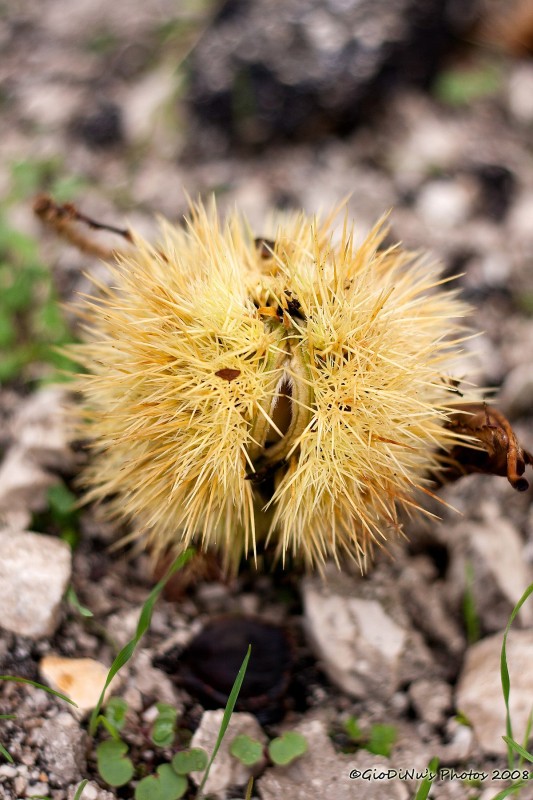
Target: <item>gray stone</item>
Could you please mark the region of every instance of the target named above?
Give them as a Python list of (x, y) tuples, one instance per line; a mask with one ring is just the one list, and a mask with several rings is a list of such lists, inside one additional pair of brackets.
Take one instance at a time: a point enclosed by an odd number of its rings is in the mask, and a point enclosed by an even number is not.
[(527, 125), (533, 122), (533, 66), (526, 61), (518, 61), (510, 77), (508, 91), (508, 103), (510, 111), (518, 121)]
[(419, 635), (410, 628), (392, 587), (388, 595), (374, 589), (373, 585), (339, 573), (328, 572), (328, 583), (317, 577), (307, 577), (303, 584), (304, 614), (305, 624), (310, 643), (330, 680), (344, 691), (356, 697), (372, 697), (382, 700), (390, 699), (402, 682), (423, 676), (430, 662), (430, 657)]
[(40, 511), (46, 506), (46, 491), (56, 480), (53, 476), (48, 474), (35, 462), (28, 457), (24, 448), (17, 444), (9, 449), (0, 467), (0, 514), (11, 514), (15, 511)]
[(71, 572), (71, 552), (68, 545), (55, 537), (29, 532), (18, 532), (0, 531), (0, 551), (2, 555), (0, 562), (0, 623), (2, 627), (23, 636), (38, 638), (51, 635), (58, 625), (61, 601), (70, 580)]
[[(227, 790), (230, 786), (244, 786), (252, 775), (261, 769), (266, 760), (251, 767), (247, 767), (229, 753), (229, 749), (233, 740), (237, 735), (244, 734), (266, 745), (267, 738), (253, 715), (246, 713), (234, 713), (231, 717), (226, 733), (211, 769), (204, 790), (205, 794), (225, 799)], [(191, 741), (191, 747), (205, 749), (208, 753), (212, 753), (217, 739), (224, 714), (224, 710), (204, 711), (200, 724)], [(190, 777), (196, 785), (201, 784), (202, 774), (193, 772)]]
[(86, 770), (86, 757), (87, 735), (81, 728), (77, 721), (67, 712), (61, 712), (56, 717), (46, 720), (40, 729), (36, 731), (34, 735), (35, 745), (40, 748), (40, 757), (47, 771), (50, 783), (61, 786), (83, 778)]
[(316, 719), (303, 722), (294, 729), (304, 736), (309, 747), (305, 754), (286, 767), (276, 766), (268, 770), (257, 782), (257, 790), (262, 800), (279, 800), (284, 797), (293, 800), (325, 800), (331, 798), (338, 800), (351, 800), (362, 795), (367, 800), (404, 800), (408, 797), (407, 787), (398, 781), (365, 780), (361, 778), (351, 778), (350, 774), (355, 770), (362, 772), (367, 769), (380, 771), (386, 771), (391, 765), (386, 759), (361, 751), (351, 756), (336, 753), (327, 732), (327, 728), (322, 721)]
[(432, 181), (424, 186), (420, 192), (417, 202), (417, 211), (422, 220), (428, 225), (448, 228), (452, 229), (469, 217), (471, 212), (474, 196), (473, 187), (468, 185), (464, 182), (440, 179)]
[(451, 708), (452, 702), (452, 692), (450, 684), (443, 681), (423, 678), (412, 683), (409, 689), (409, 696), (412, 702), (414, 708), (420, 718), (432, 726), (438, 726), (445, 720), (447, 711)]
[(69, 446), (69, 439), (66, 409), (67, 399), (66, 392), (60, 389), (47, 387), (30, 396), (21, 406), (13, 422), (13, 435), (19, 446), (24, 452), (27, 458), (42, 467), (60, 468), (74, 464), (73, 453)]
[[(446, 673), (450, 670), (455, 673), (457, 659), (462, 657), (465, 646), (465, 637), (456, 620), (455, 607), (446, 596), (443, 583), (436, 578), (434, 568), (425, 556), (419, 556), (406, 561), (398, 576), (398, 587), (400, 591), (402, 605), (409, 615), (415, 628), (422, 633), (431, 641), (438, 643), (447, 658), (439, 660), (440, 671)], [(429, 575), (426, 568), (430, 569)]]
[[(477, 742), (486, 755), (501, 755), (507, 753), (507, 747), (502, 738), (506, 731), (505, 707), (502, 692), (500, 672), (500, 658), (503, 634), (499, 633), (477, 643), (469, 648), (457, 687), (456, 708), (465, 715), (472, 725)], [(511, 682), (510, 701), (510, 711), (515, 741), (522, 742), (533, 700), (533, 674), (531, 667), (533, 660), (533, 630), (511, 630), (507, 639), (507, 660)]]
[[(225, 5), (198, 42), (190, 58), (190, 104), (204, 126), (216, 126), (220, 136), (248, 143), (263, 143), (276, 138), (294, 137), (338, 129), (345, 130), (368, 118), (370, 99), (374, 108), (378, 97), (387, 87), (382, 75), (391, 69), (400, 81), (423, 80), (431, 63), (438, 61), (442, 46), (452, 30), (460, 30), (477, 2), (463, 3), (462, 15), (457, 16), (450, 1), (418, 3), (413, 0), (317, 0), (252, 0), (243, 4), (236, 0)], [(435, 45), (431, 50), (431, 59), (420, 58), (421, 49), (418, 40), (423, 38), (426, 55), (428, 40), (433, 38)]]
[[(103, 789), (99, 785), (92, 781), (89, 781), (85, 786), (82, 796), (82, 800), (116, 800), (116, 795), (110, 791)], [(69, 788), (68, 793), (68, 800), (74, 800), (75, 795), (79, 784), (77, 783)]]
[[(531, 567), (526, 563), (523, 543), (519, 533), (509, 520), (501, 516), (501, 508), (495, 503), (488, 501), (481, 506), (482, 522), (463, 522), (449, 529), (449, 541), (452, 546), (452, 555), (448, 585), (454, 590), (458, 607), (461, 603), (467, 587), (467, 570), (471, 569), (473, 577), (471, 589), (475, 610), (485, 631), (494, 632), (505, 627), (510, 613), (522, 594), (533, 578)], [(533, 621), (533, 607), (525, 603), (520, 612), (519, 617), (523, 624), (531, 625)]]
[(504, 412), (511, 417), (531, 414), (533, 410), (533, 365), (530, 363), (523, 363), (518, 365), (512, 369), (506, 377), (499, 398), (499, 404)]

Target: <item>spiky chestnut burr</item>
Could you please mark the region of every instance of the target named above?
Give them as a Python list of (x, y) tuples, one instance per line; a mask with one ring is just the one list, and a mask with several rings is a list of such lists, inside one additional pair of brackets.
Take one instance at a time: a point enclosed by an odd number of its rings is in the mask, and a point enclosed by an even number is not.
[(100, 295), (83, 301), (86, 342), (69, 350), (87, 371), (76, 380), (86, 408), (82, 434), (91, 440), (92, 457), (84, 476), (90, 501), (110, 498), (104, 507), (111, 516), (127, 519), (156, 555), (194, 543), (220, 551), (227, 566), (235, 568), (243, 554), (255, 552), (257, 541), (266, 539), (283, 559), (287, 551), (310, 566), (320, 566), (327, 558), (348, 555), (364, 566), (371, 546), (400, 531), (399, 510), (419, 509), (419, 490), (429, 491), (429, 476), (441, 470), (441, 455), (466, 441), (450, 422), (454, 412), (450, 365), (460, 363), (466, 308), (453, 291), (444, 291), (437, 267), (398, 246), (383, 248), (385, 230), (380, 222), (359, 246), (346, 219), (336, 239), (333, 235), (333, 216), (320, 223), (300, 215), (281, 222), (272, 240), (256, 240), (237, 213), (222, 225), (214, 208), (193, 207), (185, 228), (163, 223), (161, 241), (155, 247), (134, 235), (132, 248), (112, 265), (113, 285), (99, 287)]

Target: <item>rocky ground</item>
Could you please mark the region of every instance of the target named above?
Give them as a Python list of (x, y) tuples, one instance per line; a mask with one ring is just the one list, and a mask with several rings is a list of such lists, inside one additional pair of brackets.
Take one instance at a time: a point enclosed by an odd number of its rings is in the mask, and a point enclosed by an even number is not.
[[(57, 304), (88, 288), (83, 272), (104, 273), (99, 261), (45, 235), (30, 210), (34, 194), (46, 190), (109, 223), (133, 225), (153, 237), (158, 213), (177, 220), (186, 210), (188, 196), (215, 194), (222, 213), (237, 204), (260, 235), (270, 208), (329, 209), (344, 198), (362, 233), (390, 208), (391, 239), (434, 254), (474, 308), (473, 324), (482, 335), (468, 342), (475, 382), (493, 388), (526, 449), (533, 450), (533, 150), (533, 65), (526, 3), (498, 35), (475, 2), (458, 19), (451, 4), (428, 4), (428, 17), (413, 24), (413, 3), (367, 4), (291, 0), (280, 15), (267, 0), (251, 4), (228, 3), (215, 21), (212, 6), (156, 0), (126, 4), (23, 0), (0, 6), (0, 138), (3, 158), (0, 167), (0, 344), (2, 351), (0, 402), (0, 623), (0, 672), (66, 688), (89, 710), (114, 655), (134, 634), (140, 611), (154, 582), (147, 555), (108, 549), (118, 532), (98, 520), (92, 508), (71, 512), (69, 491), (86, 454), (69, 442), (63, 411), (65, 390), (49, 386), (56, 364), (51, 348), (76, 334), (69, 310), (59, 315)], [(252, 793), (261, 800), (342, 798), (411, 799), (430, 759), (438, 757), (441, 770), (429, 795), (436, 800), (492, 800), (506, 785), (505, 709), (500, 680), (501, 639), (512, 608), (533, 579), (533, 489), (517, 494), (503, 478), (473, 475), (443, 489), (430, 509), (440, 518), (405, 521), (406, 539), (377, 555), (375, 567), (364, 578), (351, 567), (326, 569), (326, 580), (294, 571), (261, 572), (250, 566), (231, 582), (216, 574), (158, 602), (149, 631), (113, 688), (129, 705), (123, 735), (137, 767), (136, 779), (150, 773), (188, 739), (211, 748), (220, 720), (212, 687), (220, 684), (226, 653), (215, 647), (209, 671), (192, 658), (190, 644), (201, 631), (239, 611), (273, 624), (283, 664), (268, 697), (243, 705), (230, 724), (264, 742), (287, 729), (304, 733), (309, 752), (290, 766), (263, 765)], [(0, 721), (0, 742), (14, 759), (0, 763), (0, 797), (72, 799), (81, 779), (89, 779), (83, 800), (133, 797), (133, 783), (114, 790), (100, 777), (85, 714), (35, 687), (5, 680), (0, 686), (0, 713), (17, 717)], [(533, 607), (525, 603), (508, 638), (513, 733), (522, 742), (533, 701)], [(215, 798), (244, 798), (249, 774), (227, 751), (228, 734), (206, 788)], [(160, 701), (177, 708), (180, 738), (174, 748), (155, 749), (149, 735)], [(382, 724), (395, 729), (386, 756), (368, 750), (372, 732)], [(518, 797), (533, 798), (533, 784), (525, 784)]]

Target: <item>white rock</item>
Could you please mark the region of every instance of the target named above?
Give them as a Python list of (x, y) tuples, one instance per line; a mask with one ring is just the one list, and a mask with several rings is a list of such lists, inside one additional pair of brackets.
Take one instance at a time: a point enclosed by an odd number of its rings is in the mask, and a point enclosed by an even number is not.
[(77, 721), (67, 712), (61, 712), (55, 717), (44, 722), (41, 728), (36, 730), (33, 738), (35, 746), (39, 747), (40, 757), (52, 781), (69, 783), (82, 778), (86, 769), (86, 743), (87, 735), (80, 727)]
[[(165, 121), (165, 106), (171, 104), (179, 81), (175, 68), (169, 65), (160, 67), (148, 73), (131, 85), (125, 95), (123, 102), (123, 114), (126, 137), (130, 142), (138, 143), (150, 139), (153, 146), (158, 126)], [(159, 136), (156, 141), (160, 147), (163, 142), (163, 137)], [(171, 138), (172, 145), (175, 149), (176, 143)], [(162, 152), (158, 148), (158, 153), (161, 158)]]
[(517, 120), (523, 123), (529, 123), (533, 122), (533, 66), (525, 61), (521, 61), (519, 67), (514, 70), (509, 81), (508, 92), (508, 101), (510, 110)]
[(460, 121), (455, 121), (450, 115), (438, 117), (435, 108), (428, 104), (419, 93), (404, 91), (396, 95), (395, 103), (401, 105), (401, 115), (405, 122), (396, 132), (395, 137), (391, 137), (389, 157), (393, 166), (395, 178), (400, 180), (403, 186), (415, 186), (438, 167), (442, 169), (453, 169), (461, 157), (461, 148), (465, 133), (464, 129)]
[(182, 713), (181, 703), (178, 700), (172, 683), (168, 675), (153, 666), (152, 661), (153, 652), (145, 649), (140, 649), (135, 654), (130, 664), (131, 682), (135, 688), (142, 696), (155, 698), (159, 702), (164, 702), (178, 709), (178, 713)]
[[(116, 800), (116, 795), (110, 791), (103, 789), (94, 782), (91, 781), (86, 784), (82, 794), (82, 800)], [(79, 784), (75, 784), (68, 789), (68, 800), (73, 800), (74, 798)]]
[[(392, 697), (403, 679), (420, 677), (424, 672), (423, 665), (417, 674), (417, 663), (427, 665), (427, 654), (422, 644), (403, 621), (397, 622), (378, 598), (357, 596), (360, 586), (357, 581), (344, 575), (331, 573), (327, 584), (319, 578), (307, 577), (303, 584), (304, 614), (306, 629), (312, 646), (330, 680), (344, 691), (356, 697), (377, 697), (382, 700)], [(398, 616), (401, 612), (397, 605), (395, 610)]]
[[(524, 557), (524, 546), (519, 533), (510, 521), (500, 516), (500, 510), (497, 504), (488, 501), (480, 508), (485, 522), (464, 522), (450, 528), (449, 540), (452, 544), (453, 559), (450, 569), (450, 585), (455, 586), (460, 595), (464, 595), (467, 565), (473, 570), (472, 591), (475, 609), (486, 631), (496, 631), (504, 627), (511, 611), (533, 578), (532, 571)], [(519, 617), (523, 624), (533, 624), (533, 606), (525, 604), (520, 611)]]
[[(212, 767), (204, 790), (204, 794), (224, 798), (229, 786), (244, 786), (252, 775), (264, 766), (264, 762), (260, 763), (252, 768), (247, 767), (229, 753), (229, 749), (234, 738), (238, 735), (244, 734), (265, 744), (267, 740), (266, 736), (253, 715), (246, 713), (234, 713), (231, 718), (225, 735)], [(191, 741), (191, 747), (204, 749), (211, 755), (216, 742), (224, 714), (224, 710), (204, 711), (200, 724)], [(202, 773), (192, 772), (191, 777), (193, 782), (198, 786), (202, 779)]]
[(511, 242), (515, 236), (518, 241), (524, 240), (524, 244), (529, 245), (533, 239), (533, 227), (531, 223), (533, 212), (533, 191), (528, 188), (523, 190), (514, 203), (510, 211), (508, 221), (509, 239)]
[(0, 625), (4, 628), (23, 636), (38, 638), (51, 635), (58, 626), (61, 601), (71, 577), (71, 551), (67, 544), (55, 537), (29, 532), (4, 531), (0, 532)]
[(506, 377), (500, 394), (498, 400), (503, 412), (513, 417), (522, 414), (530, 414), (533, 408), (533, 365), (530, 363), (522, 363), (513, 368)]
[(451, 708), (452, 702), (452, 693), (450, 684), (439, 680), (422, 678), (412, 683), (409, 688), (409, 696), (418, 715), (421, 719), (433, 726), (440, 725), (444, 720), (446, 716), (446, 712)]
[(46, 491), (57, 479), (48, 474), (33, 461), (29, 459), (25, 450), (18, 444), (9, 449), (0, 467), (0, 512), (12, 512), (16, 510), (28, 510), (35, 511), (42, 510), (46, 505)]
[[(505, 754), (507, 749), (502, 737), (506, 733), (505, 708), (502, 692), (500, 672), (500, 659), (503, 633), (498, 633), (479, 642), (468, 649), (458, 684), (456, 698), (456, 708), (465, 715), (472, 725), (478, 744), (487, 755)], [(507, 660), (511, 682), (510, 701), (510, 711), (515, 741), (522, 742), (530, 710), (533, 705), (533, 674), (531, 667), (533, 660), (533, 630), (511, 630), (507, 639)]]
[(470, 215), (472, 204), (474, 197), (471, 187), (456, 181), (442, 180), (434, 180), (427, 184), (421, 189), (417, 201), (417, 212), (426, 224), (438, 226), (442, 228), (450, 229), (465, 221)]
[[(75, 659), (52, 655), (46, 655), (41, 661), (39, 666), (41, 675), (44, 681), (56, 690), (66, 695), (77, 704), (78, 708), (73, 710), (80, 714), (93, 709), (97, 703), (105, 683), (109, 669), (102, 663), (89, 658)], [(119, 676), (116, 676), (106, 692), (106, 699), (117, 685)]]
[(257, 790), (262, 800), (279, 800), (284, 797), (293, 800), (350, 800), (357, 797), (363, 797), (367, 800), (405, 800), (408, 796), (408, 788), (399, 781), (370, 781), (350, 778), (351, 770), (375, 769), (385, 771), (392, 765), (385, 759), (362, 751), (350, 756), (336, 753), (328, 735), (327, 729), (322, 721), (314, 719), (303, 722), (294, 729), (304, 736), (309, 747), (305, 754), (286, 767), (276, 766), (268, 770), (257, 782)]
[(0, 530), (8, 530), (14, 532), (27, 531), (31, 525), (32, 515), (28, 509), (15, 509), (11, 510), (5, 509), (0, 509)]
[(439, 750), (438, 754), (441, 764), (446, 765), (455, 765), (465, 763), (472, 754), (474, 747), (474, 734), (472, 728), (468, 725), (464, 725), (455, 718), (450, 718), (447, 722), (445, 727), (447, 743)]
[(23, 450), (27, 457), (43, 467), (62, 468), (73, 463), (73, 453), (69, 446), (69, 437), (66, 410), (66, 394), (64, 390), (48, 387), (38, 391), (22, 404), (12, 424), (13, 435), (19, 446)]

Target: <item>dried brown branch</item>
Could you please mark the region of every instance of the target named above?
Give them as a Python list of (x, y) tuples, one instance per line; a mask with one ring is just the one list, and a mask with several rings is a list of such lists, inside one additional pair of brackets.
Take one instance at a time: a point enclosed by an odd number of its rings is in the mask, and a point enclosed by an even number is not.
[(72, 203), (62, 204), (57, 204), (50, 196), (43, 194), (37, 196), (33, 205), (33, 210), (43, 223), (53, 229), (56, 234), (64, 238), (81, 251), (98, 257), (107, 260), (113, 259), (121, 252), (120, 248), (111, 248), (96, 241), (88, 235), (84, 228), (112, 233), (132, 244), (133, 240), (131, 232), (125, 228), (120, 228), (96, 221), (82, 213)]

